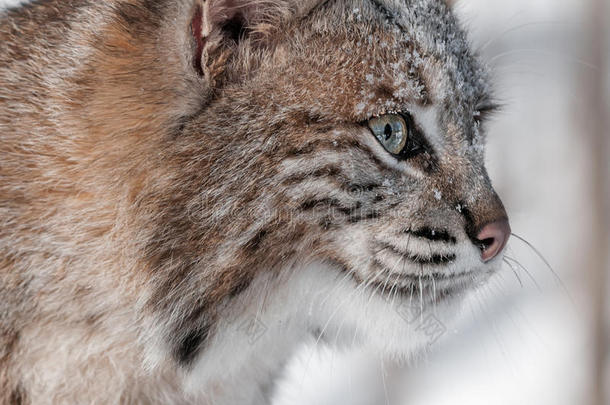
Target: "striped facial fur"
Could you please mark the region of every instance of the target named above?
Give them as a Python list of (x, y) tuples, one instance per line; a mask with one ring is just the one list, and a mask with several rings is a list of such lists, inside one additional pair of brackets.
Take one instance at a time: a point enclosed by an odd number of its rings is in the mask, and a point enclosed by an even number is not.
[[(401, 304), (416, 302), (420, 311), (447, 306), (497, 270), (509, 231), (507, 216), (484, 168), (485, 120), (494, 105), (486, 71), (480, 66), (446, 2), (439, 0), (337, 0), (292, 3), (287, 0), (142, 0), (38, 2), (4, 13), (0, 20), (0, 123), (5, 141), (1, 147), (0, 215), (4, 223), (15, 225), (0, 230), (0, 295), (5, 315), (0, 331), (0, 387), (0, 403), (58, 403), (100, 395), (104, 403), (190, 403), (265, 403), (276, 371), (306, 333), (346, 343), (358, 343), (389, 356), (406, 356), (417, 343), (411, 325), (398, 315)], [(395, 128), (385, 123), (403, 123), (404, 149), (387, 146)], [(227, 382), (238, 378), (252, 382), (236, 389)], [(252, 340), (251, 321), (265, 331)], [(104, 371), (73, 377), (81, 369)], [(40, 336), (52, 336), (42, 346)], [(72, 376), (67, 384), (59, 375)]]
[[(278, 37), (268, 63), (259, 62), (257, 71), (248, 79), (229, 86), (166, 147), (185, 151), (175, 170), (209, 175), (191, 176), (193, 183), (181, 184), (171, 195), (179, 195), (180, 201), (168, 201), (167, 206), (187, 205), (161, 224), (172, 243), (156, 238), (149, 250), (158, 254), (168, 245), (174, 251), (185, 244), (206, 247), (204, 261), (216, 275), (205, 289), (213, 303), (239, 295), (261, 271), (280, 271), (318, 261), (335, 268), (368, 291), (381, 296), (423, 299), (428, 306), (474, 284), (493, 270), (497, 260), (484, 264), (478, 232), (487, 224), (507, 217), (483, 167), (483, 114), (492, 106), (485, 73), (470, 55), (465, 40), (451, 40), (458, 27), (442, 2), (417, 2), (406, 9), (397, 4), (328, 2), (317, 6)], [(367, 126), (368, 120), (389, 114), (409, 116), (411, 135), (421, 143), (421, 152), (403, 159), (388, 153)], [(190, 334), (186, 342), (178, 343), (177, 357), (187, 362), (194, 353)], [(196, 312), (188, 318), (187, 329), (209, 309), (207, 299), (203, 309), (186, 301), (185, 305)], [(155, 266), (182, 265), (169, 251)], [(433, 30), (426, 26), (432, 15), (441, 19), (446, 31)], [(158, 296), (166, 296), (175, 286), (163, 285)], [(172, 277), (172, 281), (195, 287), (200, 284)], [(201, 220), (192, 223), (185, 211)], [(189, 268), (188, 277), (202, 277)], [(192, 258), (202, 260), (200, 252)], [(198, 345), (204, 336), (195, 337)]]

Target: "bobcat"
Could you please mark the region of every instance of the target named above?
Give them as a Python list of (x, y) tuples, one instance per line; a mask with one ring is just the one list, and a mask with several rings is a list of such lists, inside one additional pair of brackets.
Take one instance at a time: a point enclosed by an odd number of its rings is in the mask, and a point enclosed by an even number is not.
[(0, 404), (267, 404), (275, 380), (297, 345), (311, 335), (343, 345), (372, 350), (389, 359), (406, 359), (426, 342), (400, 314), (400, 306), (413, 302), (420, 311), (452, 309), (463, 295), (498, 270), (510, 231), (506, 213), (484, 168), (485, 121), (495, 106), (487, 72), (477, 60), (448, 3), (442, 0), (41, 0), (3, 11), (0, 21)]

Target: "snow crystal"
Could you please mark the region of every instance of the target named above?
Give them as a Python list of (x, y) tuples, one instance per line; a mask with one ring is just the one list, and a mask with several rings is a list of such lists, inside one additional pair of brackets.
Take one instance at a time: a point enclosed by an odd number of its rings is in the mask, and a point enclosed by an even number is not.
[(386, 177), (382, 183), (382, 186), (386, 191), (388, 193), (391, 195), (395, 195), (395, 196), (400, 194), (400, 192), (396, 190), (395, 185), (388, 179)]
[(355, 108), (357, 114), (360, 114), (364, 112), (366, 108), (366, 104), (362, 102), (361, 102), (357, 104)]
[(436, 189), (433, 189), (434, 197), (436, 200), (440, 201), (442, 198), (442, 192)]

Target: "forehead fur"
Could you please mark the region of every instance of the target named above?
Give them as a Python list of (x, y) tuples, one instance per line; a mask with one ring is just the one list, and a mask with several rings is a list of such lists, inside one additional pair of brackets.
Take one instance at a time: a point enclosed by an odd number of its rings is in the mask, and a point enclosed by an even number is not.
[[(391, 111), (406, 110), (409, 106), (434, 104), (438, 107), (443, 121), (452, 125), (461, 134), (470, 139), (474, 138), (475, 132), (473, 118), (479, 105), (491, 98), (487, 72), (471, 51), (467, 37), (447, 4), (440, 0), (328, 0), (315, 4), (311, 3), (279, 24), (282, 28), (271, 32), (268, 41), (276, 46), (273, 59), (244, 64), (266, 70), (268, 78), (277, 75), (307, 82), (317, 93), (299, 100), (314, 109), (319, 106), (319, 114), (341, 116), (345, 121), (357, 122)], [(246, 60), (254, 55), (249, 47), (243, 47)], [(277, 89), (284, 91), (292, 86), (284, 83)], [(273, 87), (265, 86), (268, 94), (273, 93)], [(241, 70), (233, 77), (244, 77)]]
[[(397, 58), (394, 62), (400, 62), (401, 56), (409, 67), (409, 73), (417, 71), (429, 76), (434, 72), (435, 77), (421, 78), (433, 83), (436, 102), (451, 104), (457, 106), (475, 106), (480, 102), (490, 97), (487, 72), (473, 54), (465, 32), (461, 28), (451, 9), (443, 0), (356, 0), (354, 1), (337, 1), (333, 7), (343, 16), (341, 20), (348, 30), (359, 25), (377, 25), (404, 46), (405, 53)], [(371, 28), (371, 36), (362, 38), (364, 47), (374, 56), (386, 44), (374, 36)], [(326, 17), (320, 12), (319, 19), (336, 21), (336, 16)], [(469, 112), (458, 109), (454, 113), (460, 115)]]

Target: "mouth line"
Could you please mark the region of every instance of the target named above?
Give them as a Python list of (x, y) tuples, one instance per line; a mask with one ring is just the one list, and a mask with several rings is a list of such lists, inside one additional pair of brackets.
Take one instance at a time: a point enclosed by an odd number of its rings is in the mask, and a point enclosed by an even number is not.
[(405, 274), (397, 273), (384, 269), (384, 273), (386, 274), (385, 281), (376, 281), (371, 284), (371, 288), (378, 290), (381, 295), (391, 299), (397, 296), (411, 298), (415, 296), (425, 297), (425, 300), (430, 303), (436, 303), (469, 289), (474, 284), (478, 274), (474, 271), (463, 272), (456, 274), (428, 273), (419, 275), (413, 274)]
[(424, 284), (432, 282), (437, 283), (443, 283), (461, 281), (476, 277), (476, 271), (469, 271), (458, 273), (450, 273), (428, 272), (419, 274), (405, 273), (400, 273), (385, 269), (383, 271), (386, 276), (412, 283), (418, 283), (423, 282)]
[(406, 255), (402, 256), (405, 257), (412, 262), (417, 264), (432, 265), (439, 265), (448, 264), (454, 262), (457, 258), (455, 254), (446, 254), (448, 255), (440, 254), (434, 254), (429, 257), (424, 257), (413, 255)]
[[(425, 256), (412, 253), (413, 252), (404, 252), (399, 250), (394, 246), (389, 244), (380, 245), (380, 252), (388, 251), (395, 255), (400, 257), (400, 260), (407, 260), (412, 263), (420, 265), (438, 266), (450, 264), (456, 261), (457, 257), (455, 253), (431, 253)], [(375, 259), (379, 262), (379, 258)]]

